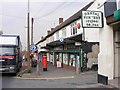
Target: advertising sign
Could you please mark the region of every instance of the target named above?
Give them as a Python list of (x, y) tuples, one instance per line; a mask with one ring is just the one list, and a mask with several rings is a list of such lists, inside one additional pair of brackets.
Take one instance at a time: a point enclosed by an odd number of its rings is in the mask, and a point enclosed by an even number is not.
[(82, 11), (82, 27), (85, 28), (102, 28), (103, 26), (103, 15), (101, 11)]

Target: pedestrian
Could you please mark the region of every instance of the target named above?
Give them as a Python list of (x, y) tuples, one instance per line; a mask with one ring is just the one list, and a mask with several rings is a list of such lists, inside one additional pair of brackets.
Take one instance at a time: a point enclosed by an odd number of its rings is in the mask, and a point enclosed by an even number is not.
[(34, 60), (33, 59), (34, 57), (32, 52), (30, 55), (31, 66), (33, 67)]
[(32, 66), (34, 67), (38, 66), (37, 65), (38, 56), (36, 50), (33, 54), (32, 59)]
[(35, 51), (34, 56), (34, 60), (38, 60), (38, 55), (37, 51)]
[(41, 63), (42, 56), (43, 55), (39, 52), (38, 57), (38, 59)]

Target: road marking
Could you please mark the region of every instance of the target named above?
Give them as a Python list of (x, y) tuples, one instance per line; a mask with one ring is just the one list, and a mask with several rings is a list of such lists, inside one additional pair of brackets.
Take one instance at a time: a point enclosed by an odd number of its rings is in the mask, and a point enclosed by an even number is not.
[(81, 85), (75, 87), (78, 88), (117, 88), (115, 87), (110, 85), (106, 85), (98, 83), (94, 84), (87, 85), (89, 84), (83, 85), (79, 86)]
[(65, 79), (74, 78), (74, 76), (67, 76), (65, 77), (56, 77), (46, 78), (42, 77), (44, 78), (37, 77), (39, 78), (28, 77), (30, 78), (20, 77), (14, 77), (18, 79), (29, 80), (54, 80), (61, 79)]

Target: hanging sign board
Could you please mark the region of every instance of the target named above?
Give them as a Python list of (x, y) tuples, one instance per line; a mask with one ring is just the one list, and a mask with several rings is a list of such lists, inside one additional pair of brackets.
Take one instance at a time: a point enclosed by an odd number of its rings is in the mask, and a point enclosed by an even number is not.
[(103, 13), (100, 11), (82, 11), (82, 27), (85, 28), (102, 28), (103, 26)]

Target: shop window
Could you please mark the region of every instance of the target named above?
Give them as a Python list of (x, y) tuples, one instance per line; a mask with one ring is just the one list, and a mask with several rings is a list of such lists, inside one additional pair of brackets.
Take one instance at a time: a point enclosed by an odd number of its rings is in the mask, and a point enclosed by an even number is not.
[(63, 54), (63, 64), (66, 64), (67, 66), (68, 62), (68, 55), (67, 54)]
[(75, 59), (76, 61), (75, 56), (74, 54), (70, 54), (69, 66), (71, 66), (75, 67), (75, 62), (76, 64)]
[(71, 31), (71, 35), (73, 35), (77, 34), (77, 23), (75, 22), (70, 25)]

